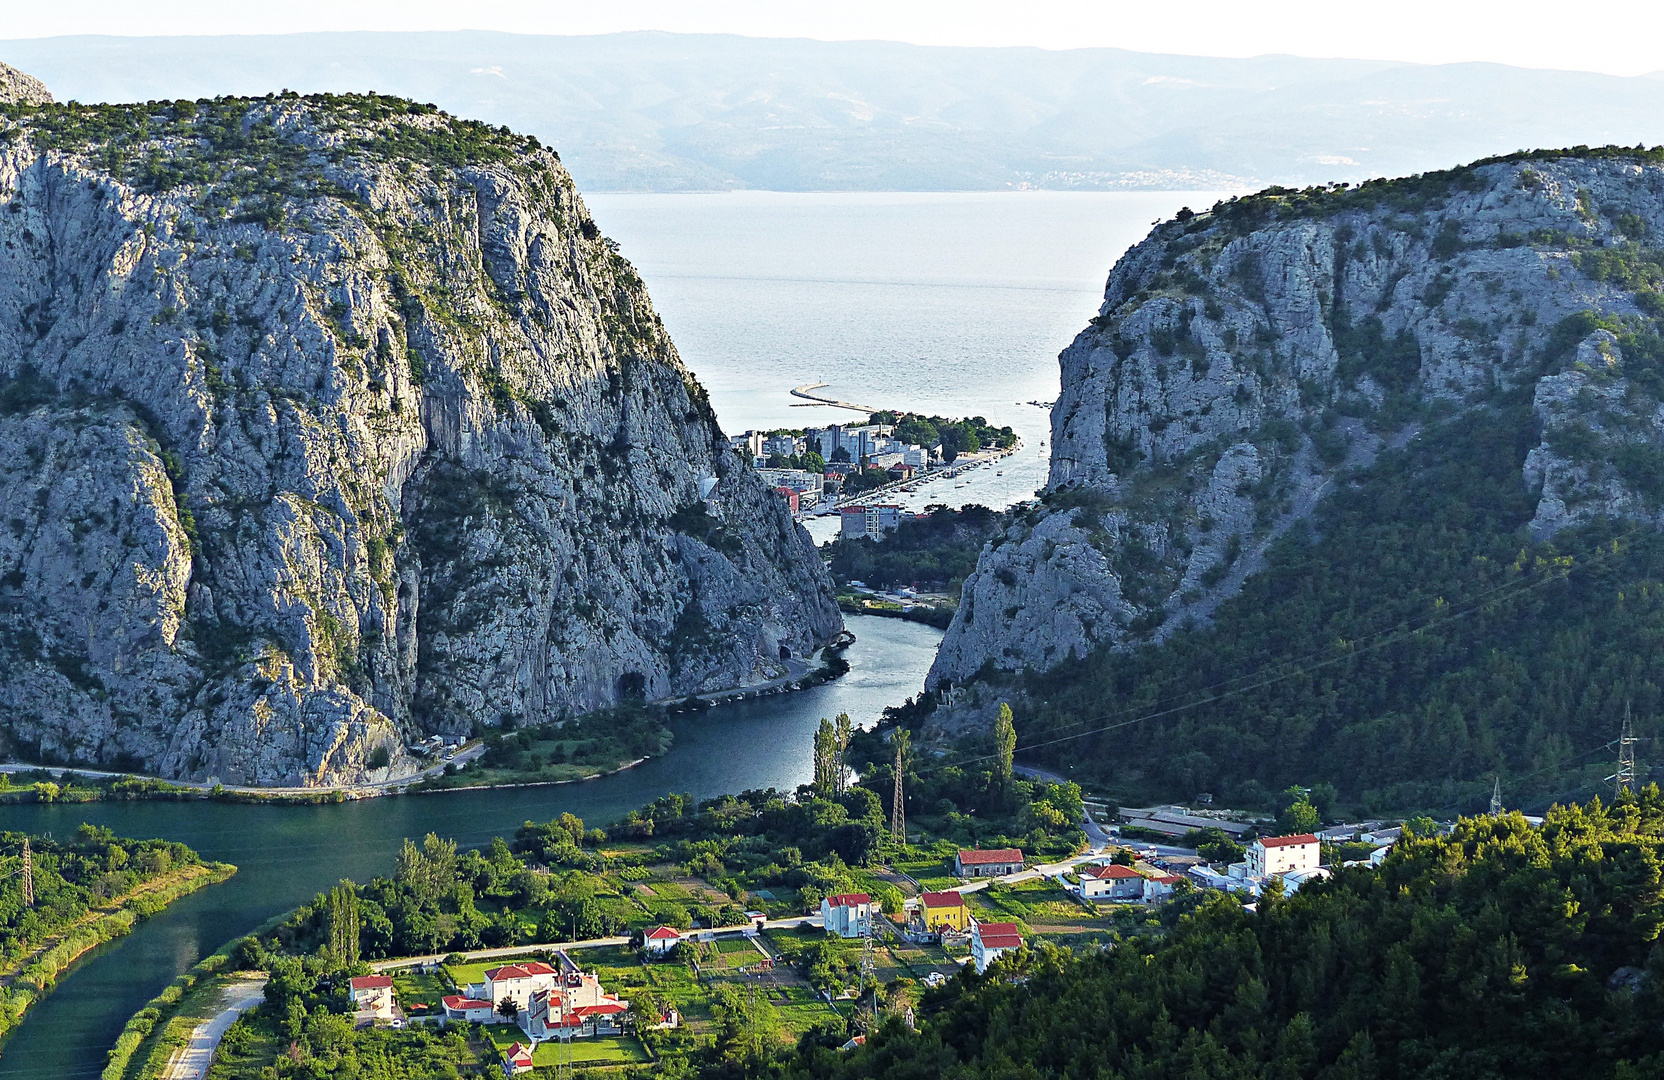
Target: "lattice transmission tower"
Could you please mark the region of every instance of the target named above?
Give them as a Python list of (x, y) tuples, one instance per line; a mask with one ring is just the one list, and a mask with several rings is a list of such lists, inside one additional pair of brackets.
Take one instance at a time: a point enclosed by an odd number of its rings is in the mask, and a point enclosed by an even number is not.
[(28, 837), (23, 840), (22, 857), (22, 899), (25, 907), (32, 907), (35, 901), (32, 868), (32, 854)]
[(1625, 713), (1618, 745), (1618, 757), (1617, 772), (1605, 779), (1613, 784), (1615, 797), (1633, 788), (1636, 780), (1636, 765), (1635, 746), (1638, 741), (1633, 733), (1630, 703), (1626, 700)]
[(906, 831), (903, 782), (904, 760), (906, 737), (905, 731), (898, 730), (895, 737), (894, 785), (891, 830), (892, 841), (900, 846), (906, 844)]

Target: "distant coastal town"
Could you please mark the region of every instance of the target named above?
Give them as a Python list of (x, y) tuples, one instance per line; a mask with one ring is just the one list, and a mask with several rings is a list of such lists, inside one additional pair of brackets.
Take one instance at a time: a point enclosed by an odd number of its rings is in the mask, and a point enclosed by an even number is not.
[(731, 445), (755, 465), (758, 474), (786, 500), (797, 518), (838, 513), (841, 537), (867, 536), (876, 539), (899, 527), (906, 514), (901, 504), (887, 501), (885, 496), (915, 491), (920, 483), (959, 476), (966, 470), (994, 463), (1021, 447), (1016, 434), (1010, 426), (994, 427), (981, 416), (957, 420), (878, 410), (863, 424), (745, 432), (730, 438)]

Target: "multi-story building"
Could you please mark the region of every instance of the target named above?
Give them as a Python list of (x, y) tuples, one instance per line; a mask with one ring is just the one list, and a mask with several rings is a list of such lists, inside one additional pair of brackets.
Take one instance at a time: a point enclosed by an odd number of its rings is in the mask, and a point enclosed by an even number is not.
[(892, 504), (864, 504), (864, 505), (841, 507), (840, 536), (846, 539), (863, 536), (876, 540), (882, 539), (884, 533), (898, 528), (903, 516), (903, 507)]
[(988, 922), (976, 924), (972, 931), (971, 942), (972, 959), (979, 974), (986, 973), (987, 967), (1002, 954), (1019, 949), (1023, 944), (1017, 924), (1010, 922)]
[(767, 436), (761, 432), (749, 430), (741, 434), (732, 436), (729, 440), (730, 444), (735, 450), (748, 451), (753, 459), (759, 459), (765, 456), (763, 448)]
[(1246, 854), (1246, 876), (1252, 878), (1267, 878), (1287, 873), (1317, 869), (1321, 863), (1320, 842), (1312, 833), (1257, 839), (1248, 848)]
[(763, 467), (754, 470), (769, 486), (790, 488), (801, 495), (806, 494), (818, 497), (824, 488), (824, 476), (820, 473), (794, 469), (775, 469)]
[(824, 928), (827, 932), (846, 938), (862, 937), (871, 930), (874, 906), (870, 895), (865, 893), (831, 895), (823, 899), (821, 907)]

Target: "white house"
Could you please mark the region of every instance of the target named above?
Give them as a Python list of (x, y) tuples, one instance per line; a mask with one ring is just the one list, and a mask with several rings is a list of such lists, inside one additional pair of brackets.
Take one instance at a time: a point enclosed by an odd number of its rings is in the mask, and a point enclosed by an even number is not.
[(820, 912), (825, 930), (844, 938), (860, 938), (871, 931), (873, 913), (873, 904), (870, 896), (865, 893), (831, 895), (823, 899)]
[(973, 929), (971, 939), (971, 949), (972, 959), (979, 974), (985, 973), (988, 966), (1002, 954), (1022, 947), (1022, 940), (1015, 922), (978, 922)]
[(494, 1012), (496, 1007), (489, 1001), (470, 998), (463, 995), (451, 995), (441, 998), (446, 1019), (486, 1023), (504, 1020)]
[(1082, 867), (1079, 872), (1083, 899), (1092, 900), (1104, 899), (1133, 901), (1142, 900), (1144, 896), (1144, 877), (1129, 866), (1110, 864), (1109, 865)]
[(681, 938), (680, 932), (673, 928), (661, 925), (646, 933), (644, 937), (644, 948), (649, 955), (658, 956), (664, 956), (674, 949), (680, 942)]
[(393, 1019), (395, 1006), (392, 977), (384, 975), (372, 975), (350, 979), (351, 996), (360, 1019)]
[(1259, 839), (1254, 841), (1246, 853), (1246, 877), (1262, 879), (1293, 872), (1317, 869), (1321, 863), (1320, 840), (1310, 833)]
[(1143, 900), (1147, 903), (1155, 903), (1163, 901), (1171, 897), (1178, 886), (1184, 879), (1174, 875), (1161, 875), (1144, 879), (1143, 886)]
[(518, 1011), (525, 1011), (534, 992), (555, 988), (559, 978), (558, 973), (550, 965), (537, 961), (529, 961), (486, 970), (483, 999), (494, 1003), (494, 1007), (501, 1004), (505, 999), (513, 1001)]
[(504, 1052), (503, 1065), (503, 1070), (506, 1077), (512, 1077), (520, 1073), (528, 1072), (533, 1069), (533, 1047), (517, 1042)]

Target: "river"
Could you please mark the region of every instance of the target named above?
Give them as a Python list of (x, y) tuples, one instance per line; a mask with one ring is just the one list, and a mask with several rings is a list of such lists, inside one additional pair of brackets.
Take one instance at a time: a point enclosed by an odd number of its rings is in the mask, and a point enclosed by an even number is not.
[(757, 787), (794, 788), (812, 776), (812, 735), (821, 717), (846, 711), (863, 727), (921, 687), (941, 632), (915, 623), (849, 615), (856, 640), (847, 653), (852, 669), (842, 678), (809, 690), (726, 706), (672, 722), (676, 739), (669, 753), (626, 771), (592, 781), (548, 787), (441, 793), (311, 807), (281, 807), (202, 802), (140, 802), (0, 807), (0, 823), (7, 829), (68, 834), (85, 821), (109, 826), (123, 836), (167, 838), (188, 844), (209, 859), (232, 862), (241, 869), (229, 882), (193, 893), (128, 936), (94, 951), (67, 974), (0, 1049), (0, 1080), (96, 1077), (126, 1018), (208, 952), (344, 878), (362, 880), (390, 870), (402, 839), (433, 831), (473, 847), (531, 820), (547, 821), (569, 810), (593, 824), (606, 823), (666, 792), (690, 792), (700, 798)]

